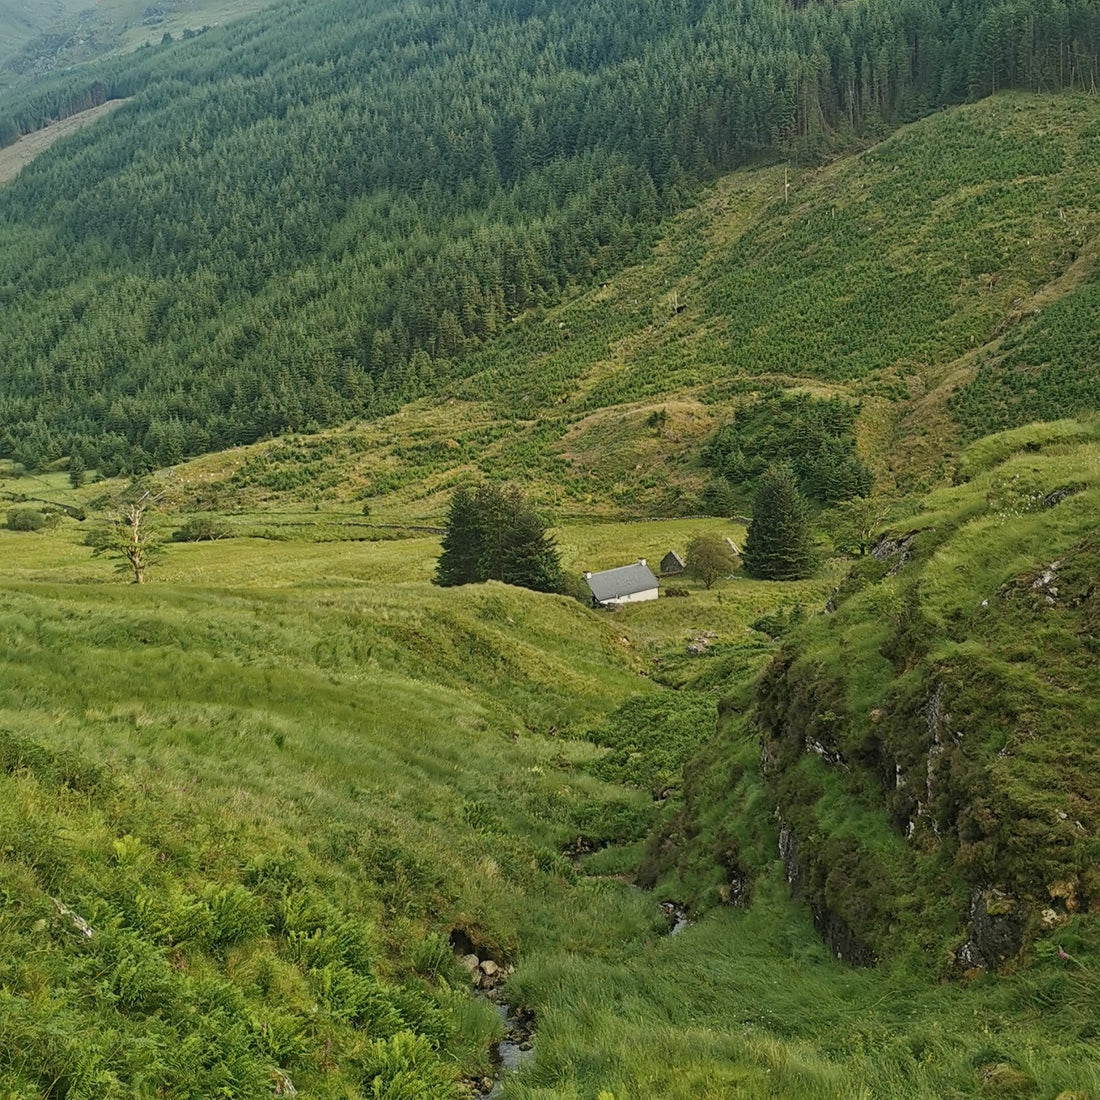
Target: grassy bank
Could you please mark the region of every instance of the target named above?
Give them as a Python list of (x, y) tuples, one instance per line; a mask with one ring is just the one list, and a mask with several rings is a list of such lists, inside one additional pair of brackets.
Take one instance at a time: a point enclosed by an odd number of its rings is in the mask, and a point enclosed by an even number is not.
[[(856, 971), (829, 956), (803, 904), (788, 899), (770, 806), (761, 796), (743, 688), (723, 704), (725, 732), (706, 746), (680, 791), (679, 769), (709, 736), (722, 699), (766, 664), (780, 643), (752, 623), (786, 621), (800, 604), (812, 629), (844, 562), (797, 586), (728, 579), (709, 592), (688, 580), (689, 596), (600, 615), (571, 600), (492, 585), (444, 591), (429, 584), (438, 542), (430, 536), (379, 542), (242, 538), (173, 546), (148, 586), (125, 585), (82, 542), (82, 525), (68, 519), (48, 532), (1, 532), (0, 620), (7, 644), (0, 673), (3, 833), (3, 1088), (13, 1096), (270, 1095), (288, 1078), (302, 1096), (446, 1097), (487, 1073), (496, 1014), (470, 997), (447, 938), (458, 927), (487, 955), (518, 965), (506, 995), (537, 1013), (536, 1062), (505, 1091), (510, 1098), (950, 1096), (1097, 1094), (1091, 940), (1075, 925), (1026, 974), (943, 985), (929, 978), (929, 960), (904, 954), (876, 971)], [(677, 548), (702, 524), (739, 539), (744, 529), (714, 520), (565, 526), (556, 533), (569, 569), (599, 568)], [(648, 834), (705, 791), (710, 812), (654, 895), (629, 884)], [(739, 829), (756, 854), (751, 908), (722, 906), (720, 840)], [(658, 899), (694, 900), (703, 919), (671, 939)], [(314, 520), (341, 531), (339, 508)], [(704, 636), (705, 653), (690, 657), (685, 645)]]

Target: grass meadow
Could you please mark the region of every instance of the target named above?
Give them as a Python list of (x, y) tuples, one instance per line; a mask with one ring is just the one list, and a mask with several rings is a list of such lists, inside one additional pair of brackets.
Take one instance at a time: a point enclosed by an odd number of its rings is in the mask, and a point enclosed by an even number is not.
[[(300, 1096), (411, 1099), (459, 1096), (491, 1069), (487, 1048), (499, 1026), (494, 1012), (470, 996), (447, 939), (455, 927), (499, 961), (517, 964), (507, 997), (537, 1014), (536, 1060), (503, 1088), (508, 1100), (760, 1097), (1100, 1096), (1092, 971), (1048, 957), (1021, 976), (939, 984), (905, 956), (875, 970), (855, 970), (829, 956), (801, 904), (788, 898), (768, 807), (751, 795), (760, 866), (751, 909), (700, 905), (698, 921), (673, 938), (656, 902), (693, 888), (689, 873), (644, 893), (628, 881), (652, 828), (681, 803), (678, 782), (656, 803), (650, 777), (676, 775), (723, 704), (738, 730), (736, 687), (764, 665), (779, 643), (752, 623), (800, 608), (812, 621), (848, 566), (833, 560), (811, 581), (775, 586), (734, 575), (707, 591), (687, 580), (688, 596), (600, 614), (571, 599), (488, 585), (442, 591), (430, 583), (439, 540), (429, 536), (358, 542), (353, 513), (337, 508), (266, 515), (297, 535), (171, 545), (146, 586), (129, 585), (83, 544), (83, 525), (67, 518), (48, 532), (0, 532), (0, 790), (0, 956), (0, 1096), (271, 1096), (291, 1081)], [(568, 570), (658, 559), (703, 526), (740, 541), (745, 529), (719, 519), (568, 524), (555, 531)], [(752, 734), (726, 734), (703, 782), (721, 786), (722, 757), (752, 759)], [(707, 855), (696, 852), (696, 897), (717, 900)], [(56, 474), (32, 490), (52, 499), (81, 500)], [(685, 644), (705, 634), (707, 653), (689, 657)], [(657, 715), (651, 729), (630, 724), (637, 713)], [(265, 517), (229, 516), (245, 528)], [(717, 836), (729, 819), (702, 823)]]
[[(261, 1097), (458, 1100), (494, 1071), (489, 1050), (501, 1024), (452, 957), (452, 930), (514, 971), (506, 997), (536, 1014), (535, 1060), (502, 1087), (503, 1100), (987, 1100), (1100, 1100), (1096, 915), (1067, 909), (1007, 973), (957, 975), (946, 956), (962, 937), (957, 893), (994, 848), (963, 840), (939, 858), (930, 824), (912, 846), (892, 823), (873, 767), (833, 768), (811, 751), (799, 723), (827, 693), (839, 759), (861, 760), (877, 713), (918, 774), (927, 767), (925, 685), (938, 675), (971, 725), (989, 810), (1009, 823), (992, 869), (1022, 876), (1038, 843), (1050, 867), (1086, 876), (1097, 864), (1092, 806), (1099, 765), (1086, 732), (1095, 721), (1096, 419), (1017, 428), (963, 447), (961, 441), (1030, 416), (1087, 408), (1093, 388), (1094, 245), (1093, 98), (1004, 95), (920, 122), (857, 157), (792, 172), (788, 203), (780, 167), (733, 174), (673, 223), (651, 259), (553, 310), (532, 310), (464, 362), (445, 393), (380, 420), (205, 456), (159, 476), (165, 534), (195, 515), (217, 519), (230, 537), (169, 545), (146, 585), (133, 586), (84, 542), (112, 484), (71, 485), (63, 466), (29, 476), (0, 466), (5, 509), (54, 502), (88, 511), (40, 531), (0, 530), (0, 1100)], [(858, 402), (858, 446), (893, 505), (892, 531), (916, 534), (913, 567), (828, 557), (812, 581), (771, 585), (733, 573), (710, 589), (677, 578), (688, 594), (611, 612), (496, 584), (442, 590), (432, 584), (440, 524), (453, 486), (480, 473), (513, 480), (552, 513), (564, 567), (573, 575), (681, 551), (700, 529), (743, 542), (743, 524), (694, 518), (706, 480), (699, 449), (743, 401), (771, 385)], [(789, 898), (776, 810), (802, 829), (803, 852), (859, 852), (867, 874), (829, 881), (834, 905), (873, 936), (880, 965), (861, 970), (834, 959), (814, 928), (810, 904)], [(784, 646), (799, 656), (775, 691), (792, 694), (788, 773), (763, 777), (755, 680)], [(1049, 612), (1032, 586), (1056, 560), (1073, 597)], [(728, 864), (735, 856), (751, 873), (751, 905), (737, 908)], [(673, 937), (658, 902), (689, 904), (694, 922)]]

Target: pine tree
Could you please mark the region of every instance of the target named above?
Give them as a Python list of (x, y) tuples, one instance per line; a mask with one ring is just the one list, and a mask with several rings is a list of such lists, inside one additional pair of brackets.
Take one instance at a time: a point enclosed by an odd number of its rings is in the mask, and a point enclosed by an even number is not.
[(793, 474), (787, 466), (771, 467), (762, 476), (754, 499), (752, 523), (749, 528), (744, 549), (743, 565), (747, 574), (760, 579), (777, 580), (793, 580), (812, 575), (816, 564), (806, 507)]
[(84, 460), (82, 456), (79, 452), (75, 452), (70, 456), (68, 468), (69, 480), (72, 487), (77, 488), (81, 487), (84, 483), (86, 475), (86, 469)]
[(459, 486), (452, 496), (447, 521), (447, 529), (442, 540), (442, 552), (437, 562), (435, 582), (442, 586), (453, 586), (474, 582), (480, 579), (481, 540), (482, 534), (477, 519), (474, 490), (467, 486)]
[(452, 497), (435, 580), (441, 587), (495, 580), (540, 591), (561, 592), (563, 578), (554, 539), (547, 535), (544, 523), (517, 488), (483, 485), (475, 489), (469, 486), (459, 487)]

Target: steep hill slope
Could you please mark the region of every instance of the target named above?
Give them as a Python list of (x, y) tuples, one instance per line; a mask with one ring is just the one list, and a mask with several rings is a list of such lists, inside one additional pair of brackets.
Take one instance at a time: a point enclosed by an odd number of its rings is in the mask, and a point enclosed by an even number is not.
[[(828, 601), (831, 612), (792, 632), (760, 682), (729, 711), (722, 740), (694, 765), (686, 819), (670, 822), (670, 835), (706, 831), (706, 844), (725, 852), (729, 881), (748, 893), (757, 851), (742, 808), (747, 792), (759, 789), (778, 821), (779, 846), (793, 892), (808, 902), (819, 929), (836, 954), (860, 963), (921, 952), (931, 970), (1017, 965), (1020, 951), (1053, 952), (1052, 942), (1096, 951), (1100, 885), (1096, 878), (1097, 828), (1095, 797), (1100, 771), (1095, 734), (1100, 727), (1100, 684), (1097, 657), (1100, 598), (1100, 432), (1096, 423), (1066, 422), (994, 436), (965, 452), (965, 483), (936, 493), (884, 535)], [(758, 741), (762, 772), (744, 767), (729, 787), (729, 761), (756, 756)]]
[[(422, 4), (326, 0), (297, 3), (13, 94), (0, 104), (0, 142), (104, 98), (129, 98), (127, 107), (42, 156), (0, 194), (0, 292), (5, 306), (0, 451), (32, 466), (79, 450), (87, 467), (143, 468), (283, 432), (383, 412), (472, 369), (466, 353), (488, 345), (521, 313), (618, 270), (648, 246), (661, 219), (705, 180), (740, 163), (819, 157), (944, 106), (1005, 87), (1092, 88), (1100, 61), (1093, 5), (1080, 0), (1038, 14), (1019, 0), (987, 0), (969, 5), (882, 0), (851, 5), (790, 5), (781, 0), (524, 4), (498, 0), (467, 11), (446, 0)], [(941, 323), (943, 285), (915, 294), (911, 276), (893, 278), (877, 291), (854, 268), (851, 287), (882, 318), (894, 293)], [(1005, 151), (976, 145), (978, 157), (1005, 158), (999, 173), (1037, 172)], [(838, 379), (870, 369), (852, 352), (829, 370)], [(1059, 151), (1025, 142), (1024, 158), (1054, 158), (1037, 171), (1056, 171)], [(897, 357), (922, 353), (922, 346), (898, 335), (882, 349)], [(748, 234), (745, 246), (770, 248), (766, 227)], [(810, 218), (803, 228), (815, 243), (830, 227)], [(737, 319), (755, 327), (768, 299)], [(852, 226), (835, 259), (860, 237)]]
[[(527, 312), (463, 365), (469, 377), (376, 422), (219, 455), (195, 464), (190, 475), (205, 506), (238, 508), (284, 497), (353, 503), (366, 499), (380, 521), (432, 520), (443, 514), (448, 489), (479, 469), (524, 481), (562, 515), (696, 513), (711, 474), (699, 461), (705, 441), (746, 403), (777, 389), (851, 401), (859, 453), (875, 473), (879, 490), (903, 491), (953, 475), (965, 438), (1037, 412), (1050, 417), (1093, 408), (1097, 373), (1091, 313), (1100, 213), (1090, 165), (1095, 152), (1096, 101), (1089, 97), (1008, 94), (916, 123), (866, 152), (819, 168), (788, 172), (789, 202), (782, 167), (731, 173), (697, 206), (671, 222), (652, 257), (557, 308)], [(1028, 400), (1000, 413), (973, 388), (1037, 378), (1032, 369), (997, 370), (1024, 355), (1052, 363)]]

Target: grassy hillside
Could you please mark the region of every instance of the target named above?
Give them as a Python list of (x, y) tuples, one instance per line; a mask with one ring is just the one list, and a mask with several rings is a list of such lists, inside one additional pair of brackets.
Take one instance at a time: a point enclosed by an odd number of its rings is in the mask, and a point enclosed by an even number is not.
[[(1096, 673), (1100, 442), (1096, 423), (1064, 422), (992, 437), (965, 453), (966, 482), (934, 494), (888, 532), (829, 599), (834, 612), (795, 629), (753, 693), (728, 715), (721, 745), (695, 764), (687, 820), (707, 823), (708, 843), (726, 852), (730, 881), (750, 880), (758, 851), (738, 807), (741, 799), (762, 797), (776, 809), (787, 876), (833, 950), (857, 963), (910, 955), (934, 972), (1004, 966), (1072, 942), (1095, 951), (1097, 898), (1094, 793), (1100, 764), (1091, 732), (1100, 727), (1100, 685)], [(763, 779), (746, 768), (724, 794), (715, 783), (729, 783), (729, 759), (755, 759), (759, 737)], [(674, 819), (667, 826), (670, 840), (687, 825)]]
[[(454, 942), (516, 969), (503, 989), (536, 1018), (535, 1061), (502, 1088), (506, 1100), (1018, 1096), (1049, 1100), (1099, 1096), (1096, 759), (1100, 439), (1092, 403), (1097, 200), (1090, 178), (1097, 115), (1092, 97), (1007, 95), (927, 119), (857, 155), (814, 169), (757, 168), (722, 178), (699, 206), (674, 219), (648, 259), (556, 307), (530, 305), (427, 395), (387, 417), (213, 454), (159, 471), (168, 531), (201, 513), (228, 529), (218, 542), (171, 544), (147, 587), (127, 586), (84, 542), (88, 523), (66, 515), (39, 531), (0, 530), (0, 1095), (15, 1097), (273, 1096), (438, 1100), (481, 1092), (501, 1022), (454, 959)], [(891, 509), (873, 555), (846, 561), (822, 532), (819, 574), (798, 584), (757, 583), (739, 575), (613, 614), (497, 584), (442, 591), (431, 584), (439, 524), (452, 486), (476, 474), (519, 482), (553, 513), (565, 568), (574, 574), (680, 549), (701, 528), (743, 541), (741, 521), (693, 518), (713, 473), (701, 460), (713, 433), (758, 451), (801, 430), (790, 414), (811, 396), (851, 403), (837, 430), (873, 471)], [(57, 503), (97, 516), (111, 481), (72, 486), (64, 459), (28, 475), (9, 460), (0, 465), (5, 510)], [(991, 427), (1064, 410), (1087, 415), (986, 436)], [(695, 922), (673, 937), (658, 901), (686, 904)]]
[[(770, 793), (761, 788), (749, 691), (797, 602), (810, 619), (791, 636), (813, 664), (838, 636), (871, 640), (843, 662), (879, 683), (879, 619), (856, 611), (910, 581), (857, 574), (834, 616), (818, 613), (847, 567), (834, 561), (813, 581), (778, 586), (739, 578), (608, 616), (568, 600), (494, 585), (443, 591), (427, 583), (439, 542), (429, 537), (363, 543), (346, 509), (310, 513), (328, 541), (309, 539), (303, 511), (264, 516), (282, 536), (174, 546), (148, 586), (125, 585), (82, 544), (82, 525), (70, 519), (45, 532), (0, 531), (0, 617), (9, 643), (0, 662), (4, 996), (0, 1080), (12, 1096), (271, 1095), (291, 1081), (301, 1096), (448, 1097), (492, 1071), (487, 1050), (500, 1025), (454, 962), (448, 936), (456, 928), (500, 962), (518, 964), (506, 995), (536, 1012), (535, 1060), (503, 1093), (517, 1098), (746, 1097), (1094, 1095), (1095, 934), (1082, 905), (1040, 938), (1033, 964), (1018, 976), (939, 985), (940, 945), (962, 940), (946, 897), (925, 911), (912, 903), (895, 935), (906, 943), (930, 925), (935, 949), (903, 951), (864, 973), (836, 960), (813, 928), (814, 897), (789, 901)], [(1033, 436), (993, 439), (965, 456), (971, 483), (932, 499), (924, 520), (958, 533), (910, 567), (951, 582), (928, 606), (941, 617), (1026, 570), (1038, 544), (1070, 559), (1095, 488), (1019, 518), (985, 502), (991, 488), (1034, 466), (1042, 483), (1095, 465), (1095, 428), (1073, 424)], [(565, 525), (557, 532), (568, 568), (599, 567), (681, 546), (700, 520)], [(899, 852), (880, 798), (842, 812), (867, 843)], [(691, 902), (703, 919), (671, 939), (657, 899)], [(998, 540), (961, 580), (955, 555), (982, 531)], [(655, 895), (628, 884), (640, 862), (663, 872)], [(1078, 613), (1067, 606), (1045, 624), (1051, 644)], [(665, 849), (643, 858), (646, 834), (662, 820)], [(721, 711), (721, 731), (678, 779)], [(63, 474), (34, 491), (62, 496)], [(705, 655), (687, 656), (684, 645), (705, 635)], [(1009, 593), (1006, 613), (1032, 615)], [(709, 522), (739, 539), (744, 528)], [(1097, 697), (1083, 680), (1079, 702)]]
[(747, 402), (777, 389), (851, 401), (858, 454), (875, 471), (878, 490), (903, 492), (953, 477), (964, 442), (997, 427), (1088, 410), (1095, 402), (1096, 359), (1090, 338), (1100, 212), (1088, 167), (1094, 152), (1095, 99), (1005, 95), (916, 123), (864, 153), (817, 169), (791, 170), (789, 200), (784, 202), (784, 168), (769, 168), (728, 174), (698, 206), (671, 222), (652, 257), (557, 308), (527, 311), (464, 365), (470, 376), (381, 420), (209, 456), (190, 467), (197, 500), (205, 506), (246, 510), (273, 500), (338, 501), (357, 509), (366, 500), (380, 522), (439, 519), (455, 481), (483, 471), (521, 480), (560, 515), (663, 515), (696, 513), (711, 474), (699, 461), (705, 441)]
[[(564, 598), (535, 600), (503, 587), (440, 594), (418, 579), (427, 568), (423, 545), (310, 559), (308, 545), (296, 571), (280, 570), (286, 546), (263, 568), (233, 545), (182, 549), (148, 593), (80, 574), (63, 533), (45, 537), (60, 558), (43, 557), (40, 535), (5, 537), (5, 563), (16, 572), (24, 553), (38, 580), (7, 584), (2, 601), (6, 652), (0, 690), (4, 798), (4, 997), (0, 1078), (9, 1095), (209, 1095), (269, 1096), (285, 1072), (303, 1095), (333, 1096), (371, 1095), (443, 1097), (463, 1073), (488, 1072), (487, 1041), (498, 1025), (492, 1008), (469, 1001), (446, 936), (458, 924), (505, 963), (532, 924), (532, 899), (566, 890), (576, 876), (558, 851), (575, 834), (639, 836), (648, 817), (649, 797), (612, 789), (582, 773), (591, 745), (532, 737), (530, 731), (589, 718), (633, 689), (645, 688), (616, 632)], [(635, 904), (632, 919), (655, 922), (653, 907)], [(71, 912), (88, 921), (95, 934), (82, 935)], [(198, 571), (202, 584), (176, 581)]]

